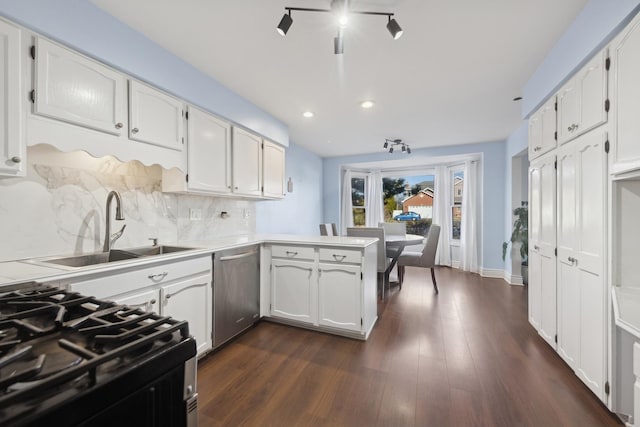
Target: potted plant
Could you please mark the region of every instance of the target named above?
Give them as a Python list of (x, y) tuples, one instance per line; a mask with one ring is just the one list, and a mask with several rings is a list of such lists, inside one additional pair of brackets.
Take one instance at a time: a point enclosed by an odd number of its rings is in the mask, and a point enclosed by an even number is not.
[[(522, 201), (520, 207), (514, 209), (513, 213), (515, 217), (512, 233), (510, 240), (511, 243), (520, 243), (520, 255), (522, 259), (522, 269), (523, 283), (528, 285), (528, 202)], [(502, 259), (505, 260), (509, 242), (503, 242), (502, 250)]]

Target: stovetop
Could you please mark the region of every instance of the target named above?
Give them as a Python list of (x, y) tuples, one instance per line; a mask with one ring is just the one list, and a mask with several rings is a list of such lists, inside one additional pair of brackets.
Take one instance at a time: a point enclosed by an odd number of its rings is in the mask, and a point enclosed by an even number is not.
[(64, 393), (76, 394), (100, 385), (143, 363), (147, 363), (155, 357), (190, 338), (187, 323), (111, 302), (104, 301), (56, 288), (31, 283), (22, 288), (0, 294), (0, 423), (17, 411), (24, 411), (40, 405), (49, 399)]

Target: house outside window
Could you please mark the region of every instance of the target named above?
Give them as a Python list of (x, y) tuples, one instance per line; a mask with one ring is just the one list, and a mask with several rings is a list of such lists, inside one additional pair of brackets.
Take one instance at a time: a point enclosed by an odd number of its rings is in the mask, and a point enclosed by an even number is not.
[(353, 213), (353, 225), (363, 227), (366, 225), (366, 207), (365, 194), (366, 182), (367, 176), (354, 176), (351, 180), (352, 211)]
[(452, 240), (460, 240), (461, 236), (462, 208), (462, 203), (464, 187), (464, 171), (460, 170), (452, 170), (452, 186), (453, 196), (452, 198), (453, 202), (451, 215), (452, 221)]

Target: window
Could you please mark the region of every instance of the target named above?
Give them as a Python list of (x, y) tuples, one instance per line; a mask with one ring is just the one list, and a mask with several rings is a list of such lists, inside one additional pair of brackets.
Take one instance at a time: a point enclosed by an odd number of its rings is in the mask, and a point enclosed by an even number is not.
[(383, 178), (384, 218), (385, 222), (402, 222), (406, 224), (407, 233), (426, 236), (431, 225), (433, 214), (434, 184), (435, 175), (411, 175), (407, 174), (399, 177), (387, 177)]
[(356, 177), (352, 177), (351, 182), (352, 209), (353, 213), (353, 222), (354, 226), (360, 226), (362, 227), (366, 225), (366, 205), (365, 200), (366, 176), (358, 176)]
[(462, 205), (462, 200), (464, 188), (464, 172), (461, 170), (452, 170), (452, 186), (453, 196), (452, 198), (453, 202), (451, 215), (452, 221), (452, 240), (460, 240), (461, 236)]

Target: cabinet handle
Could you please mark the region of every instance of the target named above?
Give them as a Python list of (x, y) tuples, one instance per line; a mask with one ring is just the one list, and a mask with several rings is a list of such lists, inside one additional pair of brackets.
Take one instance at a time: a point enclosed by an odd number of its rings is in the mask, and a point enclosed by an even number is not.
[(237, 191), (239, 187), (237, 186), (234, 187)]
[(298, 252), (288, 251), (286, 251), (287, 256), (297, 256), (298, 254)]
[(538, 251), (540, 249), (539, 246), (535, 245), (534, 246), (534, 250)]
[(572, 130), (572, 126), (569, 126), (567, 129), (567, 131), (571, 132)]
[(231, 189), (231, 186), (229, 184), (228, 189)]
[(121, 129), (123, 127), (123, 123), (119, 122), (115, 124), (115, 128), (117, 129)]
[(131, 130), (131, 134), (132, 133), (134, 134), (139, 132), (139, 129), (137, 128), (132, 128)]
[(220, 261), (226, 261), (239, 259), (249, 257), (254, 255), (257, 254), (257, 250), (252, 250), (254, 251), (251, 251), (235, 255), (232, 255), (224, 257), (219, 258)]
[(332, 255), (336, 261), (342, 262), (346, 257), (346, 255), (332, 254)]
[(149, 275), (148, 278), (153, 281), (160, 281), (164, 279), (168, 274), (168, 272), (164, 272), (162, 273)]
[(167, 293), (165, 296), (166, 301), (167, 300), (176, 295), (179, 293), (180, 293), (191, 288), (206, 286), (208, 286), (207, 285), (206, 281), (205, 283), (196, 284), (188, 286), (185, 287), (172, 294), (171, 293)]
[(11, 159), (12, 162), (17, 164), (21, 163), (22, 160), (21, 157), (17, 156), (13, 156)]
[(156, 299), (153, 299), (149, 301), (150, 306), (151, 305), (156, 304), (157, 300), (156, 302)]

